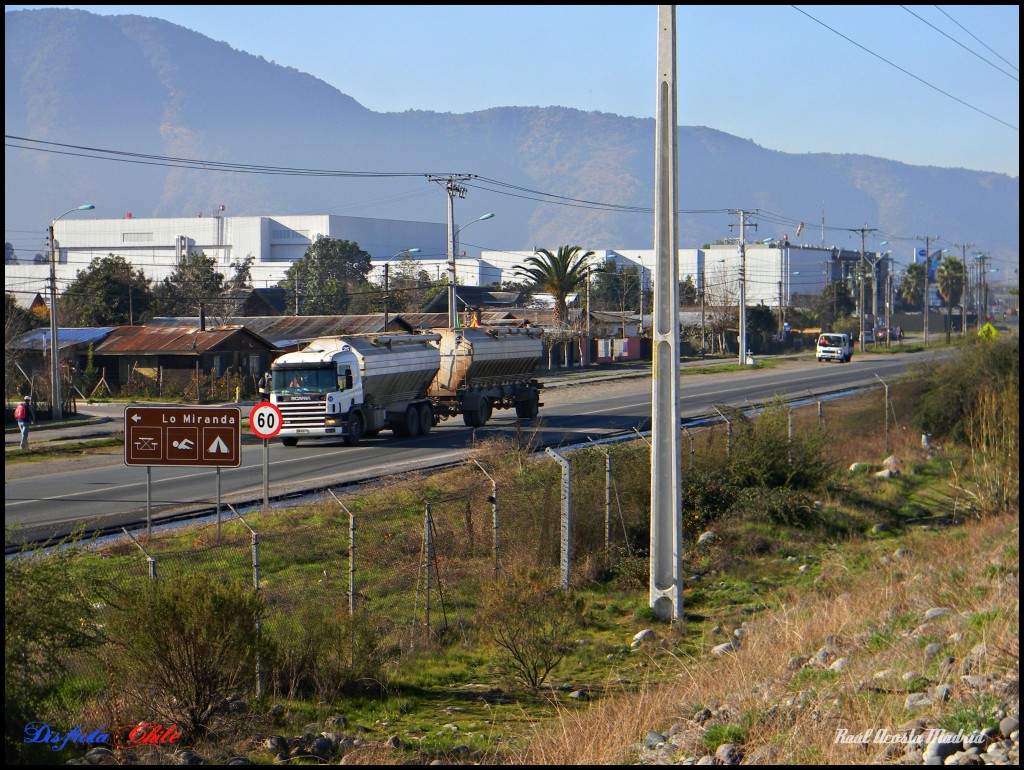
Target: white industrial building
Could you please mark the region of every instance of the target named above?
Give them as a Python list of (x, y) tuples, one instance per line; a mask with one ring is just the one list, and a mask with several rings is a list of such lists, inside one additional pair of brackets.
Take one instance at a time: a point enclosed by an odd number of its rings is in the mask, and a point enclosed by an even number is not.
[[(172, 274), (183, 255), (193, 251), (213, 257), (222, 273), (229, 277), (233, 265), (252, 255), (251, 277), (256, 288), (277, 286), (289, 268), (319, 236), (352, 241), (371, 255), (374, 267), (370, 280), (381, 281), (384, 263), (401, 261), (405, 252), (423, 268), (433, 281), (446, 278), (448, 271), (447, 224), (317, 214), (231, 217), (220, 215), (202, 217), (93, 219), (77, 216), (59, 220), (55, 226), (57, 287), (62, 292), (94, 258), (117, 254), (144, 271), (149, 279), (157, 282)], [(773, 240), (745, 245), (746, 301), (748, 305), (790, 306), (797, 297), (819, 294), (828, 281), (846, 279), (861, 256), (856, 252)], [(735, 243), (700, 249), (679, 249), (679, 281), (691, 276), (695, 285), (736, 299), (740, 280), (740, 250)], [(522, 279), (514, 269), (535, 254), (531, 251), (483, 251), (479, 257), (467, 257), (455, 244), (456, 283), (484, 287)], [(5, 265), (5, 290), (13, 292), (21, 304), (28, 305), (37, 293), (48, 297), (50, 265), (21, 262)], [(653, 249), (582, 249), (595, 251), (591, 263), (597, 268), (610, 260), (620, 266), (638, 268), (646, 291), (655, 287), (657, 266)], [(867, 255), (878, 263), (880, 292), (884, 286), (889, 262), (876, 253)]]
[[(445, 261), (447, 252), (447, 224), (317, 214), (313, 215), (153, 218), (89, 219), (81, 216), (59, 220), (55, 226), (56, 271), (58, 291), (62, 291), (94, 258), (117, 254), (145, 272), (148, 278), (157, 282), (172, 274), (183, 255), (193, 251), (215, 258), (219, 270), (228, 277), (232, 273), (232, 264), (253, 256), (251, 275), (255, 288), (275, 286), (285, 278), (285, 272), (319, 236), (352, 241), (369, 254), (378, 267), (405, 249), (418, 248), (417, 258)], [(13, 292), (22, 304), (30, 303), (36, 292), (48, 297), (50, 264), (19, 263), (5, 265), (5, 290)]]

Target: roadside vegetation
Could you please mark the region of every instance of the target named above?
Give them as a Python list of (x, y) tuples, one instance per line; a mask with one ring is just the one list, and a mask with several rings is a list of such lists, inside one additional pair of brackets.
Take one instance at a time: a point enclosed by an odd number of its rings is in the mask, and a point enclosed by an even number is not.
[[(139, 545), (74, 543), (53, 552), (6, 560), (7, 762), (36, 761), (53, 753), (20, 741), (26, 721), (95, 726), (161, 720), (179, 725), (192, 754), (220, 763), (240, 754), (259, 761), (344, 761), (354, 764), (422, 764), (434, 760), (513, 764), (627, 764), (640, 762), (648, 733), (672, 734), (670, 761), (712, 754), (726, 744), (751, 761), (801, 764), (870, 763), (892, 759), (879, 748), (834, 744), (835, 728), (896, 727), (914, 716), (965, 731), (991, 727), (1011, 699), (995, 685), (1018, 669), (1019, 349), (1017, 338), (972, 339), (954, 361), (924, 369), (891, 388), (890, 428), (878, 391), (797, 411), (775, 402), (756, 413), (727, 412), (732, 431), (717, 426), (683, 435), (685, 623), (658, 622), (648, 607), (650, 447), (642, 440), (572, 452), (572, 588), (560, 589), (559, 467), (530, 449), (529, 438), (478, 444), (472, 464), (435, 474), (416, 474), (343, 497), (358, 523), (359, 609), (350, 616), (345, 573), (349, 520), (335, 500), (245, 517), (260, 532), (260, 592), (253, 592), (250, 534), (237, 519), (225, 525), (220, 546), (210, 526), (178, 529), (143, 544), (158, 574), (152, 581)], [(500, 579), (490, 558), (490, 492), (481, 468), (500, 490)], [(440, 599), (424, 591), (422, 564), (427, 555), (443, 567)], [(911, 708), (907, 699), (948, 682), (949, 697)], [(959, 683), (968, 662), (988, 683), (974, 690)], [(613, 464), (612, 519), (605, 519), (605, 468)], [(436, 541), (428, 552), (422, 536), (426, 502)], [(435, 603), (428, 633), (422, 615), (428, 595)], [(729, 640), (737, 645), (726, 655), (711, 651)], [(85, 752), (68, 746), (61, 761)], [(121, 758), (148, 761), (142, 750)], [(926, 622), (931, 608), (950, 609)], [(253, 691), (258, 664), (263, 691)]]

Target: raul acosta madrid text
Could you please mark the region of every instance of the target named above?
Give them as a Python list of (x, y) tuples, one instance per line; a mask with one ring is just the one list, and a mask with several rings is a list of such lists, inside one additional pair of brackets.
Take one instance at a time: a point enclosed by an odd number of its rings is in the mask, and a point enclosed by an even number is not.
[(181, 736), (176, 726), (150, 722), (141, 722), (134, 725), (124, 725), (108, 733), (101, 727), (88, 733), (82, 726), (77, 726), (65, 734), (53, 729), (49, 724), (41, 722), (32, 722), (25, 725), (25, 743), (51, 744), (52, 751), (62, 751), (68, 743), (77, 746), (108, 745), (122, 749), (150, 746), (170, 745), (176, 742)]
[(865, 744), (869, 743), (882, 744), (929, 744), (936, 740), (941, 743), (961, 744), (965, 741), (980, 743), (984, 742), (984, 737), (979, 735), (965, 735), (960, 732), (950, 733), (940, 728), (932, 728), (916, 734), (902, 731), (893, 732), (883, 728), (869, 728), (860, 733), (851, 734), (847, 728), (841, 728), (836, 731), (834, 744)]

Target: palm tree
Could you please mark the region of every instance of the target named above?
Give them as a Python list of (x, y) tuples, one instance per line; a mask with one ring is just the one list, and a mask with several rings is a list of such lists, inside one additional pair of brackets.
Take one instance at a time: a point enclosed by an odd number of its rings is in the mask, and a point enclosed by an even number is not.
[(527, 259), (524, 265), (520, 265), (515, 268), (515, 273), (531, 281), (538, 290), (551, 294), (554, 298), (557, 318), (560, 325), (565, 325), (568, 316), (567, 296), (588, 279), (588, 261), (594, 254), (593, 250), (581, 254), (581, 247), (565, 245), (559, 248), (557, 254), (552, 254), (549, 250), (543, 249), (537, 250), (534, 255)]
[(949, 256), (944, 259), (936, 270), (937, 291), (946, 304), (947, 311), (946, 334), (946, 343), (950, 344), (951, 334), (951, 307), (959, 301), (963, 290), (964, 280), (964, 266), (961, 260), (954, 256)]
[(907, 266), (900, 279), (899, 292), (907, 305), (913, 308), (923, 306), (925, 277), (925, 267), (923, 263), (914, 263)]

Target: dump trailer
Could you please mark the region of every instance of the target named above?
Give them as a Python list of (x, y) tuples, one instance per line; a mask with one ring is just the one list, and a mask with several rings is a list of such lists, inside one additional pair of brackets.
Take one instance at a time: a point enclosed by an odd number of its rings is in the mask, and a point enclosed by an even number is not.
[(342, 438), (348, 446), (355, 445), (363, 436), (374, 435), (386, 428), (398, 436), (414, 436), (428, 433), (436, 423), (429, 391), (440, 368), (441, 356), (438, 334), (416, 334), (394, 335), (372, 334), (324, 337), (315, 340), (301, 351), (284, 355), (273, 361), (271, 400), (282, 413), (281, 442), (287, 446), (295, 446), (300, 438)]
[(540, 383), (532, 376), (543, 354), (542, 330), (534, 328), (518, 328), (494, 326), (439, 330), (440, 368), (429, 389), (435, 422), (462, 414), (466, 426), (481, 427), (489, 420), (494, 409), (515, 408), (518, 418), (535, 419), (540, 407)]

